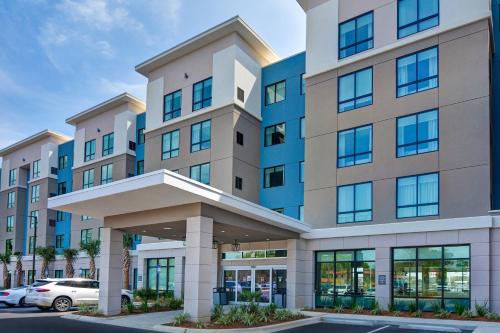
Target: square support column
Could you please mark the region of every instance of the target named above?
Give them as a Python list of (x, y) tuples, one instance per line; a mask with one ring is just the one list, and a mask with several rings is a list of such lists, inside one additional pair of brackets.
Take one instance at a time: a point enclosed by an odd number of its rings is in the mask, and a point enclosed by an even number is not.
[(192, 321), (210, 321), (212, 301), (212, 248), (213, 226), (213, 220), (209, 218), (198, 216), (187, 218), (186, 224), (186, 248), (185, 281), (184, 312), (189, 314)]
[(123, 283), (122, 264), (123, 233), (119, 230), (108, 228), (102, 228), (101, 233), (100, 275), (99, 296), (98, 309), (106, 316), (119, 314), (121, 311), (121, 291)]
[(287, 242), (287, 289), (286, 302), (287, 308), (294, 309), (309, 308), (313, 306), (314, 274), (313, 251), (306, 249), (306, 240), (302, 239), (289, 239)]
[[(375, 277), (376, 285), (375, 292), (376, 300), (379, 304), (382, 309), (388, 309), (389, 305), (391, 302), (391, 288), (392, 284), (391, 277), (391, 251), (389, 247), (376, 247), (376, 256), (375, 271), (376, 279)], [(385, 276), (385, 284), (379, 284), (379, 276)]]

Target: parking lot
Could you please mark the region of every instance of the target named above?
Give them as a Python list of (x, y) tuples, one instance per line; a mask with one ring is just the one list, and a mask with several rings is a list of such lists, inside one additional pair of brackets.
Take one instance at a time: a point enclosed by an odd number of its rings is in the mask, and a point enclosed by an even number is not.
[[(385, 325), (364, 326), (360, 325), (337, 324), (333, 323), (320, 323), (316, 324), (302, 327), (283, 331), (280, 333), (314, 333), (316, 332), (320, 333), (326, 332), (337, 333), (443, 333), (442, 330), (437, 331), (421, 329), (416, 329), (402, 328), (397, 326)], [(471, 331), (463, 331), (460, 333), (471, 333)]]

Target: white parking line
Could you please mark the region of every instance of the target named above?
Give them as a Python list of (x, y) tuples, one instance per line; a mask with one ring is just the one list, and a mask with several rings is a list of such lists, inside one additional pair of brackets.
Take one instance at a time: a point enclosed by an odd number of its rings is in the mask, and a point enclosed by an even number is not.
[(381, 327), (377, 329), (367, 332), (368, 333), (374, 333), (385, 329), (390, 327), (390, 325), (386, 325), (388, 326)]

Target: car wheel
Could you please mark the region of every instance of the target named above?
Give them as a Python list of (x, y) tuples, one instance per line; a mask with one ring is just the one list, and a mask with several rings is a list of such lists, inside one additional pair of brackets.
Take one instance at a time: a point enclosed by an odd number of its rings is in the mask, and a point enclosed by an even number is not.
[(51, 308), (49, 307), (37, 306), (38, 309), (42, 311), (47, 311)]
[(18, 304), (20, 307), (24, 307), (25, 305), (25, 297), (22, 297), (19, 302)]
[(128, 305), (126, 304), (130, 303), (130, 301), (129, 297), (125, 296), (121, 296), (121, 303), (122, 307)]
[(70, 299), (67, 297), (59, 297), (54, 300), (53, 305), (54, 309), (58, 312), (64, 312), (68, 311), (71, 307), (72, 303)]

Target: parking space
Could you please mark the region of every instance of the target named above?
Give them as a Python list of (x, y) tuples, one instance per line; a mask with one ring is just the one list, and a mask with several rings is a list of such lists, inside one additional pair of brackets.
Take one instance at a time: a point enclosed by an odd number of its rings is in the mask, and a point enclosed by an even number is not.
[(48, 311), (42, 311), (35, 307), (28, 306), (20, 307), (8, 307), (3, 304), (0, 304), (0, 319), (28, 318), (31, 317), (47, 317), (60, 316), (65, 313), (56, 312), (52, 310)]
[[(442, 329), (437, 331), (422, 329), (412, 329), (402, 328), (398, 326), (386, 325), (375, 325), (371, 326), (361, 325), (337, 324), (331, 323), (319, 323), (317, 324), (311, 325), (292, 329), (288, 330), (280, 331), (280, 333), (322, 333), (326, 332), (345, 333), (443, 333)], [(471, 333), (471, 331), (462, 331), (462, 333)]]

